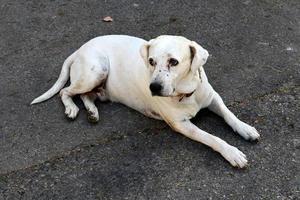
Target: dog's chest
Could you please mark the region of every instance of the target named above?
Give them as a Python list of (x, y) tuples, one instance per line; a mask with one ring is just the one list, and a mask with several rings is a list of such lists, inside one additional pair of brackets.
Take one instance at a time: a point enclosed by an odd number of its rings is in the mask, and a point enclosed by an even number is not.
[(178, 99), (173, 99), (175, 106), (174, 104), (174, 108), (176, 108), (176, 112), (180, 115), (185, 116), (186, 119), (188, 119), (192, 118), (198, 113), (201, 108), (201, 105), (197, 102), (195, 97), (193, 96), (189, 97), (187, 97), (181, 98), (177, 100)]
[(158, 111), (155, 111), (160, 114), (162, 118), (170, 120), (179, 120), (179, 121), (187, 119), (193, 118), (201, 108), (201, 107), (194, 96), (190, 96), (192, 97), (185, 98), (181, 98), (177, 97), (165, 99), (163, 98), (156, 101), (156, 105), (154, 105), (154, 108), (158, 108)]

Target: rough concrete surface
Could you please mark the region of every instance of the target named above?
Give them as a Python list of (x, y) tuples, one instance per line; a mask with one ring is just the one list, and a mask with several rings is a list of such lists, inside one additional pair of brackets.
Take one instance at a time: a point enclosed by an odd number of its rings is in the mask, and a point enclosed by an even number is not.
[[(95, 0), (86, 1), (74, 0), (24, 1), (18, 0), (0, 0), (0, 162), (0, 199), (216, 199), (299, 199), (300, 181), (299, 162), (300, 136), (299, 118), (300, 106), (300, 0), (283, 0), (202, 0), (198, 1), (178, 0), (169, 1)], [(193, 121), (196, 125), (236, 146), (246, 154), (251, 165), (245, 170), (234, 169), (221, 156), (205, 146), (175, 133), (163, 122), (150, 119), (122, 105), (113, 103), (97, 103), (100, 113), (101, 121), (97, 124), (89, 124), (86, 118), (86, 112), (81, 110), (76, 121), (70, 121), (65, 118), (62, 104), (57, 96), (44, 103), (34, 106), (29, 105), (31, 100), (50, 88), (57, 78), (65, 58), (84, 43), (94, 37), (106, 34), (128, 34), (148, 39), (164, 34), (182, 35), (198, 42), (209, 51), (211, 55), (205, 67), (210, 82), (221, 95), (226, 103), (239, 118), (253, 125), (260, 131), (262, 138), (259, 143), (249, 143), (233, 132), (222, 119), (206, 110), (201, 111)], [(106, 23), (101, 20), (106, 16), (112, 16), (114, 22)], [(76, 103), (83, 109), (82, 103), (76, 98)]]

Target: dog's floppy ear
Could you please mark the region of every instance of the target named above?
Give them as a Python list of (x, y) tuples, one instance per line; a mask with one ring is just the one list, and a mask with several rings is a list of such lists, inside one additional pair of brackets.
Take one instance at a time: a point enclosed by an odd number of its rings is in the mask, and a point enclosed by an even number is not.
[(147, 42), (141, 46), (140, 50), (140, 54), (144, 61), (146, 66), (148, 66), (148, 65), (149, 49), (151, 45), (152, 40), (148, 41), (150, 42)]
[(209, 55), (208, 51), (206, 50), (198, 44), (196, 42), (192, 41), (190, 45), (191, 57), (191, 71), (194, 73), (196, 73), (199, 68), (205, 64)]

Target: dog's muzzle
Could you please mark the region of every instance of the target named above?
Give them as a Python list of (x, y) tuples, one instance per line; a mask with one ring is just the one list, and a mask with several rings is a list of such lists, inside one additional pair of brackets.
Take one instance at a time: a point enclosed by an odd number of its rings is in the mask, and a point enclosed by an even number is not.
[(162, 85), (160, 83), (154, 82), (150, 84), (150, 90), (152, 94), (152, 96), (162, 96), (161, 91), (162, 93)]

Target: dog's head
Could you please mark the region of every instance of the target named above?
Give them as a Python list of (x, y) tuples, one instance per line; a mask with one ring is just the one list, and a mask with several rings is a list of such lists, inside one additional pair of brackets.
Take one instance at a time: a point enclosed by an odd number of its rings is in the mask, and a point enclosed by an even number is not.
[(140, 50), (141, 55), (144, 60), (146, 65), (149, 67), (151, 73), (150, 83), (149, 87), (153, 96), (175, 96), (179, 93), (189, 93), (193, 91), (179, 91), (179, 87), (184, 88), (189, 88), (186, 86), (183, 87), (179, 85), (183, 82), (186, 84), (190, 84), (186, 81), (187, 77), (192, 80), (194, 80), (193, 77), (198, 76), (198, 69), (205, 64), (208, 57), (208, 52), (198, 44), (183, 37), (177, 36), (160, 36), (156, 38), (151, 40), (142, 46)]

